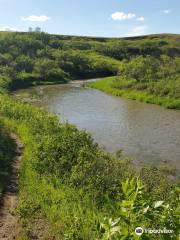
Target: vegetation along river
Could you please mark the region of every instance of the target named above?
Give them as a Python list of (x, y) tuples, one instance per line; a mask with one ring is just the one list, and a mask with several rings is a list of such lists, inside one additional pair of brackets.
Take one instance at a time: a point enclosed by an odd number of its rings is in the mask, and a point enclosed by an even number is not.
[(138, 102), (108, 95), (97, 90), (83, 87), (82, 83), (78, 82), (75, 82), (65, 85), (40, 86), (25, 90), (20, 90), (15, 93), (16, 96), (22, 98), (29, 99), (38, 105), (47, 107), (49, 111), (55, 113), (60, 119), (74, 124), (81, 129), (85, 129), (91, 133), (96, 142), (97, 142), (108, 151), (115, 152), (122, 149), (124, 153), (134, 160), (135, 163), (142, 164), (152, 164), (158, 166), (164, 164), (168, 166), (175, 166), (179, 173), (180, 167), (180, 111), (164, 109), (163, 107)]

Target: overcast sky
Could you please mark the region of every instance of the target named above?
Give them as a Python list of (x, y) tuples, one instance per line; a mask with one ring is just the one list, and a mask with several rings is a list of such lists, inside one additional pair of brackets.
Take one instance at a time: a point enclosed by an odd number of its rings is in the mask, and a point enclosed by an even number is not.
[(180, 0), (0, 0), (0, 30), (8, 30), (27, 31), (29, 27), (34, 27), (39, 26), (44, 31), (51, 33), (74, 35), (101, 36), (114, 37), (133, 36), (154, 33), (180, 33)]

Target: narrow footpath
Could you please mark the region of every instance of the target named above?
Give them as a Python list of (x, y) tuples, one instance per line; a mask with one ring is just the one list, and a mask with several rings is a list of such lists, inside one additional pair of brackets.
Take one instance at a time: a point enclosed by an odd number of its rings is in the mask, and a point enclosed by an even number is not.
[(10, 177), (9, 182), (7, 182), (7, 186), (5, 192), (0, 200), (0, 240), (10, 240), (14, 239), (16, 240), (20, 239), (18, 238), (20, 230), (19, 222), (18, 218), (16, 214), (17, 201), (18, 187), (18, 181), (20, 164), (22, 157), (23, 146), (17, 137), (13, 134), (11, 134), (12, 139), (16, 142), (17, 149), (16, 150), (16, 156), (13, 162), (12, 169), (12, 173)]

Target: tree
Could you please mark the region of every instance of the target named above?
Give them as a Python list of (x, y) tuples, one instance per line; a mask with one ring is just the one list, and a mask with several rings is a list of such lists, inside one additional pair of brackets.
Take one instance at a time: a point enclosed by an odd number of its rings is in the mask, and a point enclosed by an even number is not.
[(36, 27), (35, 30), (35, 32), (40, 33), (41, 32), (41, 28), (40, 27)]
[(31, 27), (29, 27), (28, 30), (28, 32), (31, 32), (29, 33), (33, 32), (33, 28)]

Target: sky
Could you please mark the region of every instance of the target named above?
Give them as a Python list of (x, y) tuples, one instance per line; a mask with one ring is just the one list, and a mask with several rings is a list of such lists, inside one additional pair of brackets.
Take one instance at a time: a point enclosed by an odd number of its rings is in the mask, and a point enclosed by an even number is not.
[(159, 33), (180, 33), (180, 0), (0, 0), (0, 31), (8, 30), (17, 31), (28, 31), (29, 26), (30, 27), (34, 28), (38, 26), (45, 32), (58, 34), (69, 35), (109, 37), (117, 37), (134, 36)]

